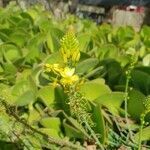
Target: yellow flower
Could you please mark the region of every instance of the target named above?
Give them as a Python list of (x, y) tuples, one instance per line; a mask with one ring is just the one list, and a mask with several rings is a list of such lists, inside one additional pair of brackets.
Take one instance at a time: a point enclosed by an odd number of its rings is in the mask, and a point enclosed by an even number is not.
[(45, 64), (44, 68), (45, 66), (45, 71), (50, 72), (52, 71), (53, 72), (57, 74), (61, 74), (59, 73), (63, 71), (63, 68), (58, 64)]
[(76, 75), (72, 75), (74, 76), (65, 77), (60, 80), (60, 83), (65, 86), (66, 85), (71, 85), (75, 83), (75, 82), (79, 80), (79, 77)]
[[(52, 64), (54, 65), (49, 64), (45, 64), (45, 70), (49, 72), (51, 72), (51, 71), (55, 73), (56, 74), (61, 76), (60, 83), (65, 86), (68, 85), (74, 84), (75, 82), (79, 80), (79, 79), (78, 75), (74, 75), (75, 71), (75, 68), (71, 68), (67, 67), (63, 68), (59, 65), (61, 64)], [(54, 84), (55, 86), (55, 81)]]
[(63, 72), (61, 72), (62, 79), (59, 81), (64, 85), (69, 85), (73, 84), (80, 79), (79, 78), (77, 75), (74, 75), (75, 71), (75, 68), (73, 68), (65, 67)]
[(58, 64), (53, 64), (52, 68), (54, 72), (60, 73), (62, 70), (61, 66)]
[(73, 68), (65, 67), (63, 71), (64, 72), (60, 72), (61, 76), (64, 77), (70, 77), (74, 74), (75, 70), (75, 68)]

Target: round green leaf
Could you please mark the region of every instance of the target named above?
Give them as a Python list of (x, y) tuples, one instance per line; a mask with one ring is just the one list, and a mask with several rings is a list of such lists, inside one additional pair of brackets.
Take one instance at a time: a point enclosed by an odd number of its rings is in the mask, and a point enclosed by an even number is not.
[(109, 93), (111, 93), (111, 91), (109, 87), (105, 84), (99, 82), (95, 82), (94, 80), (90, 81), (89, 81), (85, 83), (81, 86), (80, 91), (87, 99), (92, 100), (96, 99), (97, 98), (102, 95)]
[(135, 90), (131, 90), (129, 93), (128, 108), (128, 112), (131, 116), (133, 118), (137, 120), (139, 120), (142, 112), (143, 112), (145, 108), (143, 102), (144, 104), (144, 101), (146, 98), (144, 94), (143, 94), (139, 91)]
[(48, 118), (44, 118), (40, 120), (40, 124), (44, 127), (47, 128), (51, 128), (57, 130), (55, 131), (60, 131), (60, 129), (61, 123), (59, 118), (55, 117), (46, 117)]
[(33, 92), (29, 90), (27, 91), (17, 98), (16, 102), (15, 102), (17, 106), (24, 106), (29, 104), (34, 101), (35, 101), (35, 97), (36, 98)]
[(49, 107), (54, 101), (55, 99), (55, 87), (51, 85), (47, 86), (46, 86), (42, 88), (38, 91), (38, 97), (42, 99), (42, 100), (45, 104), (45, 105)]
[(113, 92), (111, 93), (105, 94), (96, 99), (95, 102), (98, 104), (104, 105), (106, 107), (115, 115), (118, 115), (119, 111), (120, 108), (122, 103), (124, 100), (124, 93), (122, 92)]

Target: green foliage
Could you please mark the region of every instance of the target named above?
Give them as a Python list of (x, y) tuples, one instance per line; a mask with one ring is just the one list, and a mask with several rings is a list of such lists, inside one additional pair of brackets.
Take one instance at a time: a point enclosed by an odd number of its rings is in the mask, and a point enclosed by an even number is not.
[[(140, 140), (145, 141), (150, 139), (150, 127), (149, 126), (145, 128), (144, 128), (142, 132), (142, 139)], [(139, 134), (139, 132), (135, 134), (135, 138), (136, 142), (138, 142)]]
[(98, 97), (95, 101), (95, 102), (104, 106), (108, 108), (111, 113), (115, 115), (118, 115), (121, 108), (121, 104), (123, 103), (124, 97), (124, 93), (122, 92), (112, 92), (108, 94), (104, 94)]
[(96, 80), (89, 81), (83, 84), (80, 88), (80, 92), (84, 94), (85, 97), (89, 100), (93, 100), (104, 94), (108, 93), (112, 92), (111, 91), (107, 85), (106, 86), (104, 82), (103, 84), (103, 80), (98, 79), (94, 79)]
[[(128, 111), (133, 118), (139, 120), (140, 118), (140, 116), (143, 112), (145, 108), (144, 107), (144, 102), (146, 98), (141, 92), (135, 90), (131, 90), (129, 93), (128, 109)], [(139, 109), (136, 109), (137, 108)]]
[[(68, 147), (70, 149), (87, 149), (90, 143), (102, 149), (117, 149), (123, 145), (130, 149), (137, 149), (137, 143), (140, 133), (139, 128), (142, 115), (144, 114), (142, 128), (143, 129), (141, 139), (148, 148), (150, 138), (149, 131), (149, 122), (150, 115), (149, 104), (146, 100), (150, 93), (150, 64), (149, 60), (150, 50), (150, 26), (143, 26), (140, 32), (136, 32), (130, 27), (113, 28), (111, 25), (105, 24), (99, 26), (89, 20), (79, 19), (68, 14), (66, 19), (56, 20), (52, 14), (46, 11), (38, 5), (24, 10), (13, 4), (9, 4), (6, 8), (0, 8), (0, 90), (0, 144), (2, 149), (14, 149), (18, 148), (23, 149), (60, 149)], [(132, 140), (125, 138), (129, 136), (128, 127), (131, 127)], [(127, 112), (124, 111), (124, 106), (127, 101)], [(44, 70), (45, 64), (47, 64), (49, 71)], [(131, 60), (135, 55), (136, 61)], [(70, 31), (66, 32), (69, 27)], [(123, 118), (127, 115), (127, 118)]]
[(107, 137), (106, 133), (105, 124), (101, 109), (101, 105), (97, 104), (99, 105), (93, 105), (91, 102), (92, 112), (92, 116), (93, 122), (97, 122), (96, 123), (93, 128), (94, 128), (94, 132), (95, 130), (98, 135), (99, 133), (99, 136), (100, 142), (104, 144), (107, 140), (106, 137), (107, 139), (106, 135)]

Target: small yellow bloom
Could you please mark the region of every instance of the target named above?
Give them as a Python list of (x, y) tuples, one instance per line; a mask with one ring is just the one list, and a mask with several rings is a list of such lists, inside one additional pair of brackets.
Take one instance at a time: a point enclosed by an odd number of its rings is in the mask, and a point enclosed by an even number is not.
[(62, 78), (60, 82), (64, 85), (69, 85), (73, 84), (80, 79), (79, 78), (77, 75), (74, 75), (75, 71), (75, 68), (73, 68), (65, 67), (63, 72), (61, 72), (61, 74)]
[(74, 74), (75, 70), (75, 68), (73, 68), (65, 67), (63, 71), (64, 72), (60, 72), (61, 76), (64, 77), (70, 77)]
[(73, 75), (71, 79), (73, 83), (74, 82), (75, 82), (79, 80), (79, 76), (77, 75)]
[(62, 69), (59, 64), (53, 64), (52, 68), (54, 72), (60, 73), (62, 70)]
[(65, 77), (60, 80), (61, 84), (65, 86), (66, 85), (71, 85), (75, 83), (75, 82), (79, 80), (79, 77), (76, 75), (71, 76)]
[[(56, 74), (61, 76), (60, 83), (65, 86), (68, 85), (74, 84), (75, 82), (79, 80), (79, 79), (78, 75), (74, 75), (75, 71), (75, 68), (71, 68), (67, 67), (64, 68), (59, 65), (61, 64), (52, 64), (54, 65), (49, 64), (45, 64), (45, 70), (49, 72), (51, 72), (51, 71), (55, 73)], [(57, 82), (54, 82), (53, 85), (57, 85)]]

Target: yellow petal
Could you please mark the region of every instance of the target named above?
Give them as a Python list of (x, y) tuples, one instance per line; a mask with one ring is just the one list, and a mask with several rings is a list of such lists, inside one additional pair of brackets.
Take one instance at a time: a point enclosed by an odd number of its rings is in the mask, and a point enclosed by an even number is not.
[(79, 77), (77, 75), (73, 75), (71, 78), (72, 81), (75, 82), (79, 80)]
[(70, 77), (74, 74), (75, 70), (75, 68), (73, 68), (65, 67), (63, 72), (61, 72), (62, 77)]

